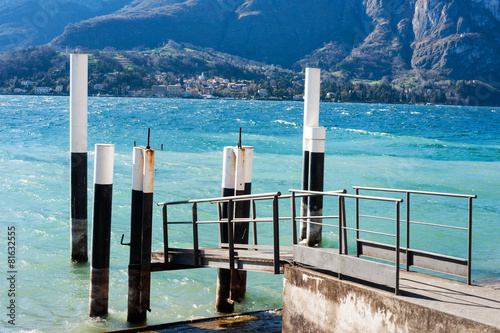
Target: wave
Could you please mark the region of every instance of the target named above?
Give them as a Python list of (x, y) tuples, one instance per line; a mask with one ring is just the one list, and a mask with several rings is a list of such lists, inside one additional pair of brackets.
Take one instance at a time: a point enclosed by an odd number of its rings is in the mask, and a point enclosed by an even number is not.
[(394, 137), (392, 134), (383, 132), (374, 132), (366, 130), (358, 129), (345, 128), (337, 127), (331, 127), (330, 129), (343, 131), (348, 132), (361, 134), (366, 135), (381, 136)]
[(287, 125), (298, 126), (298, 124), (297, 123), (284, 120), (279, 119), (277, 120), (271, 121), (274, 123), (282, 124)]

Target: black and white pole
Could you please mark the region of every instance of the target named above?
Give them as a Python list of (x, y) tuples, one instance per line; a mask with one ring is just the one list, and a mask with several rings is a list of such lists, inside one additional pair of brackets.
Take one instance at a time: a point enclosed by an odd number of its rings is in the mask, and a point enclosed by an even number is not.
[(140, 299), (140, 311), (143, 312), (150, 311), (150, 288), (151, 266), (151, 252), (152, 230), (153, 199), (154, 179), (154, 163), (155, 152), (149, 146), (149, 138), (148, 140), (148, 146), (143, 151), (144, 164), (143, 165), (143, 186), (142, 237), (141, 258)]
[[(310, 68), (306, 68), (305, 83), (304, 106), (304, 123), (303, 146), (303, 166), (302, 189), (313, 191), (323, 191), (324, 173), (325, 127), (319, 127), (320, 75), (321, 77), (320, 69)], [(314, 222), (312, 223), (301, 222), (300, 227), (300, 240), (309, 246), (313, 246), (321, 242), (322, 232), (321, 219), (310, 219), (306, 222)], [(322, 196), (311, 196), (302, 198), (301, 213), (301, 217), (310, 216), (322, 216), (323, 200)]]
[[(251, 194), (253, 147), (247, 146), (242, 147), (241, 144), (236, 147), (225, 147), (223, 157), (222, 196), (229, 196)], [(233, 269), (218, 269), (217, 282), (216, 308), (218, 312), (223, 312), (228, 313), (234, 311), (234, 301), (239, 301), (244, 296), (246, 288), (246, 272)], [(233, 239), (235, 244), (248, 244), (249, 222), (234, 224), (234, 235)], [(239, 202), (235, 204), (234, 215), (237, 218), (248, 218), (250, 215), (250, 202)], [(227, 222), (220, 225), (220, 242), (225, 244), (229, 242)], [(222, 214), (221, 218), (227, 218), (227, 203), (222, 206)]]
[[(244, 195), (251, 194), (252, 167), (253, 159), (253, 147), (246, 146), (242, 147), (240, 144), (234, 151), (236, 162), (235, 185), (235, 195)], [(231, 299), (239, 302), (244, 297), (246, 290), (247, 272), (242, 270), (231, 270), (231, 282), (230, 291)], [(239, 222), (234, 225), (234, 240), (235, 244), (248, 244), (249, 234), (249, 222)], [(240, 201), (235, 204), (235, 218), (250, 218), (250, 201)]]
[(70, 194), (71, 210), (70, 233), (70, 244), (71, 260), (78, 262), (86, 262), (88, 259), (88, 240), (87, 231), (88, 227), (87, 216), (87, 96), (88, 88), (87, 84), (88, 78), (88, 56), (84, 54), (71, 54), (70, 57), (70, 164)]
[[(219, 268), (217, 271), (216, 309), (218, 312), (229, 313), (233, 312), (234, 308), (234, 303), (230, 297), (231, 271), (228, 269)], [(222, 178), (222, 197), (233, 196), (235, 192), (235, 173), (236, 159), (233, 151), (235, 147), (224, 147), (223, 155)], [(227, 223), (221, 223), (219, 226), (219, 236), (220, 243), (228, 243), (228, 228)], [(220, 218), (227, 218), (227, 205), (226, 203), (222, 205)]]
[(135, 323), (139, 323), (146, 320), (146, 311), (141, 311), (140, 306), (140, 285), (141, 271), (140, 267), (141, 261), (142, 227), (143, 211), (143, 176), (144, 164), (143, 147), (134, 147), (133, 152), (132, 190), (131, 207), (131, 212), (130, 255), (128, 271), (129, 277), (128, 302), (127, 321)]
[(111, 227), (112, 205), (113, 178), (114, 154), (114, 145), (110, 144), (97, 144), (95, 148), (94, 191), (92, 229), (90, 285), (90, 309), (89, 313), (90, 317), (105, 317), (108, 313), (109, 277), (110, 247)]

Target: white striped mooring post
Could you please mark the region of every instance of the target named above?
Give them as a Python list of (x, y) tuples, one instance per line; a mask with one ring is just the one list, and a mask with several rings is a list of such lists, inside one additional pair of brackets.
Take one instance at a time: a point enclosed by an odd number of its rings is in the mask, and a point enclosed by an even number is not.
[[(251, 194), (253, 147), (249, 146), (241, 146), (241, 136), (240, 143), (237, 147), (225, 147), (223, 155), (222, 196), (229, 196)], [(217, 280), (216, 309), (219, 312), (229, 313), (234, 311), (234, 301), (240, 301), (244, 296), (246, 289), (246, 272), (233, 269), (218, 269)], [(233, 228), (233, 239), (235, 244), (248, 244), (249, 226), (249, 222), (243, 223), (236, 223)], [(250, 217), (250, 202), (237, 202), (234, 208), (234, 217)], [(220, 224), (220, 243), (227, 243), (229, 239), (227, 223)], [(228, 207), (225, 203), (222, 208), (222, 214), (221, 218), (227, 218)]]
[(112, 205), (113, 177), (114, 155), (114, 145), (110, 144), (96, 144), (95, 149), (94, 188), (92, 227), (91, 258), (90, 285), (90, 296), (89, 313), (90, 317), (105, 317), (108, 313), (109, 277), (110, 248)]
[(70, 200), (71, 204), (70, 239), (70, 244), (71, 260), (78, 262), (86, 262), (88, 259), (88, 250), (87, 231), (88, 227), (87, 214), (87, 126), (88, 58), (87, 54), (71, 54), (70, 57), (70, 165)]
[(132, 192), (131, 205), (130, 253), (128, 272), (129, 279), (128, 292), (128, 302), (127, 321), (135, 323), (146, 321), (146, 311), (140, 311), (140, 282), (141, 272), (140, 268), (141, 258), (142, 221), (143, 217), (143, 178), (144, 162), (143, 147), (134, 147), (133, 152)]
[(151, 252), (152, 230), (153, 198), (154, 176), (154, 150), (150, 149), (149, 146), (143, 151), (144, 157), (143, 182), (143, 210), (142, 239), (141, 262), (140, 300), (141, 308), (141, 312), (150, 311), (150, 300)]
[[(306, 68), (305, 81), (304, 108), (303, 151), (303, 163), (302, 190), (319, 191), (323, 191), (324, 175), (325, 127), (319, 127), (320, 78), (321, 74), (320, 69), (312, 68)], [(321, 242), (322, 236), (322, 225), (300, 222), (300, 241), (304, 242), (309, 246), (313, 246)], [(321, 216), (323, 209), (323, 198), (311, 196), (302, 198), (301, 211), (301, 216)], [(321, 223), (321, 219), (309, 219), (310, 222)]]
[(149, 148), (149, 130), (148, 133), (148, 147), (134, 147), (133, 156), (132, 192), (131, 215), (130, 257), (128, 271), (129, 275), (128, 296), (127, 321), (134, 323), (140, 323), (145, 321), (147, 317), (147, 313), (150, 309), (150, 279), (152, 224), (153, 198), (154, 182), (154, 150)]

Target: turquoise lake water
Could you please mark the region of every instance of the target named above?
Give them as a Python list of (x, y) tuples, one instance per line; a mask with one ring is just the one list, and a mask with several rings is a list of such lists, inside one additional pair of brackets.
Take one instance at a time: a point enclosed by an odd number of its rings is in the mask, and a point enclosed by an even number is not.
[[(1, 306), (3, 310), (0, 331), (53, 332), (94, 332), (126, 328), (128, 247), (120, 245), (121, 236), (129, 238), (132, 160), (132, 144), (146, 145), (148, 127), (153, 148), (164, 144), (164, 151), (156, 151), (154, 202), (221, 196), (222, 148), (238, 144), (238, 128), (242, 127), (244, 145), (254, 146), (252, 193), (295, 190), (301, 187), (303, 102), (287, 102), (216, 100), (90, 98), (88, 119), (89, 181), (89, 230), (92, 214), (94, 145), (98, 143), (115, 143), (115, 157), (111, 251), (109, 316), (104, 320), (88, 319), (89, 287), (89, 264), (73, 264), (69, 259), (69, 97), (0, 96), (0, 241)], [(478, 195), (474, 202), (473, 252), (472, 276), (474, 280), (500, 278), (500, 108), (370, 104), (320, 103), (320, 126), (326, 127), (325, 173), (325, 190), (347, 189), (351, 194), (353, 185), (471, 194)], [(207, 269), (152, 273), (151, 311), (148, 315), (148, 325), (215, 315), (216, 269)], [(250, 272), (246, 299), (234, 309), (241, 312), (280, 307), (282, 303), (282, 276)], [(7, 314), (11, 297), (7, 295), (8, 283), (8, 227), (16, 228), (16, 296), (16, 327), (9, 324)], [(460, 256), (464, 253), (463, 235), (450, 240), (439, 230), (432, 230), (426, 237), (438, 249)], [(161, 210), (155, 208), (153, 248), (161, 248)], [(189, 240), (182, 237), (187, 231), (175, 228), (172, 242), (182, 245)], [(450, 212), (432, 214), (438, 220), (455, 216), (453, 203)], [(206, 231), (201, 237), (202, 242), (213, 243), (214, 235)], [(325, 245), (334, 237), (333, 232), (325, 231)], [(432, 202), (426, 202), (422, 211), (430, 210)]]

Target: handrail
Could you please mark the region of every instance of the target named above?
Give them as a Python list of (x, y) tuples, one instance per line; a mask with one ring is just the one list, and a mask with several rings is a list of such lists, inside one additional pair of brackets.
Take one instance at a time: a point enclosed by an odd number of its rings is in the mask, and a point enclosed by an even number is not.
[[(396, 198), (369, 196), (354, 194), (349, 194), (344, 191), (327, 192), (289, 189), (291, 193), (292, 221), (293, 242), (297, 245), (296, 232), (296, 220), (301, 220), (309, 224), (315, 224), (330, 227), (338, 228), (338, 256), (348, 255), (347, 246), (347, 230), (355, 231), (359, 235), (360, 232), (392, 237), (394, 238), (394, 248), (400, 249), (400, 232), (399, 228), (400, 218), (400, 205), (404, 199)], [(344, 198), (352, 198), (357, 200), (369, 200), (389, 202), (395, 204), (395, 229), (394, 234), (369, 230), (360, 229), (358, 223), (355, 228), (346, 227), (345, 203)], [(296, 205), (295, 203), (296, 193), (306, 196), (327, 196), (338, 197), (338, 215), (334, 216), (306, 216), (296, 217)], [(399, 294), (399, 275), (400, 255), (399, 251), (395, 251), (394, 257), (394, 285), (395, 293)], [(331, 218), (338, 219), (338, 225), (328, 224), (323, 223), (323, 219)], [(339, 271), (337, 272), (340, 276), (345, 272)], [(309, 220), (311, 219), (320, 220), (320, 222)]]
[(253, 200), (260, 200), (271, 199), (275, 196), (281, 196), (281, 192), (270, 192), (272, 193), (255, 194), (232, 196), (221, 197), (201, 199), (187, 200), (182, 201), (164, 202), (157, 203), (157, 206), (174, 205), (180, 204), (197, 203), (219, 203), (233, 201), (233, 202)]
[[(393, 189), (373, 187), (353, 186), (356, 191), (356, 195), (361, 190), (400, 193), (404, 193), (406, 196), (406, 220), (404, 221), (406, 224), (406, 244), (407, 249), (406, 254), (406, 269), (409, 270), (410, 264), (410, 259), (411, 251), (417, 251), (415, 250), (411, 250), (410, 245), (410, 224), (431, 226), (458, 230), (467, 231), (468, 235), (467, 254), (467, 282), (469, 285), (472, 283), (471, 272), (472, 246), (472, 199), (477, 198), (477, 195), (466, 194), (448, 193), (428, 191), (401, 189)], [(410, 199), (412, 194), (425, 195), (439, 196), (459, 198), (464, 198), (468, 200), (468, 223), (467, 227), (462, 227), (433, 223), (417, 221), (412, 221), (410, 217), (411, 213), (411, 201)], [(357, 223), (359, 223), (359, 217), (364, 215), (359, 215), (359, 208), (357, 203), (356, 211)]]
[[(198, 247), (198, 225), (203, 224), (227, 224), (228, 237), (227, 242), (218, 241), (220, 247), (228, 250), (229, 260), (229, 267), (234, 268), (237, 260), (235, 249), (245, 248), (244, 244), (236, 244), (232, 234), (235, 223), (244, 223), (251, 222), (253, 229), (253, 244), (248, 244), (248, 248), (257, 251), (265, 247), (273, 249), (274, 265), (274, 273), (280, 273), (280, 267), (279, 222), (290, 218), (292, 223), (292, 243), (297, 245), (297, 221), (313, 224), (320, 224), (327, 227), (338, 228), (338, 255), (348, 255), (347, 240), (347, 231), (353, 231), (356, 235), (356, 256), (377, 258), (393, 263), (395, 279), (395, 290), (398, 294), (399, 281), (400, 254), (406, 254), (406, 267), (408, 271), (410, 265), (426, 268), (415, 262), (423, 257), (431, 257), (424, 265), (425, 267), (430, 261), (433, 265), (453, 262), (453, 268), (457, 270), (449, 274), (465, 277), (467, 267), (467, 282), (471, 284), (471, 246), (472, 224), (472, 200), (476, 195), (455, 194), (449, 193), (354, 186), (356, 194), (348, 194), (346, 190), (330, 191), (311, 191), (290, 189), (291, 194), (283, 195), (279, 192), (190, 200), (166, 202), (161, 202), (156, 205), (163, 207), (164, 245), (165, 261), (168, 256), (168, 225), (175, 224), (193, 224), (194, 267), (200, 266)], [(416, 221), (410, 220), (410, 199), (412, 194), (419, 194), (463, 198), (467, 198), (469, 202), (468, 228), (456, 226)], [(468, 259), (456, 258), (439, 254), (410, 248), (410, 224), (416, 224), (455, 229), (468, 232)], [(338, 197), (338, 215), (302, 216), (297, 216), (295, 198), (318, 197)], [(359, 213), (359, 200), (377, 201), (395, 204), (394, 217), (365, 215)], [(167, 212), (167, 206), (191, 203), (192, 221), (168, 221)], [(257, 246), (257, 230), (255, 225), (259, 222), (272, 222), (273, 245)], [(394, 233), (372, 228), (360, 228), (360, 218), (371, 218), (391, 221), (395, 226)], [(202, 203), (217, 204), (217, 220), (204, 221), (198, 219), (198, 206)], [(356, 220), (354, 228), (346, 226), (346, 208), (344, 198), (356, 200), (355, 215)], [(272, 200), (272, 217), (257, 217), (255, 203), (259, 200)], [(359, 190), (405, 193), (406, 199), (369, 195), (360, 195)], [(235, 202), (250, 202), (250, 217), (235, 217)], [(394, 245), (389, 245), (393, 242), (382, 243), (360, 238), (360, 233), (388, 236), (394, 239)], [(279, 216), (278, 200), (290, 198), (291, 214), (289, 218)], [(406, 223), (406, 247), (401, 247), (400, 223)], [(402, 220), (400, 216), (400, 206), (402, 202), (406, 202), (406, 220)], [(327, 219), (338, 220), (338, 225), (323, 223)], [(265, 203), (265, 209), (269, 210), (269, 205)], [(384, 277), (391, 282), (392, 278)], [(439, 266), (436, 270), (441, 271)], [(382, 257), (377, 256), (382, 253)]]
[[(273, 233), (274, 273), (279, 274), (280, 270), (279, 221), (289, 218), (279, 218), (278, 200), (281, 196), (281, 192), (272, 192), (270, 193), (254, 194), (211, 198), (157, 203), (157, 205), (163, 207), (164, 250), (165, 264), (169, 248), (168, 241), (168, 225), (175, 224), (192, 224), (193, 228), (193, 234), (194, 268), (199, 266), (199, 253), (198, 225), (203, 224), (227, 224), (228, 239), (226, 243), (219, 242), (219, 246), (228, 249), (229, 261), (229, 266), (231, 270), (235, 267), (235, 248), (238, 248), (233, 237), (233, 229), (235, 223), (242, 223), (253, 222), (253, 244), (249, 244), (249, 248), (256, 248), (257, 244), (256, 233), (256, 222), (273, 222)], [(192, 204), (192, 222), (184, 221), (168, 221), (167, 207), (173, 205), (180, 205), (183, 204)], [(198, 204), (203, 203), (217, 204), (219, 220), (205, 221), (198, 219)], [(271, 218), (256, 218), (256, 210), (254, 202), (258, 200), (273, 200), (273, 213)], [(252, 204), (252, 210), (251, 217), (235, 217), (235, 202), (250, 201)], [(223, 218), (221, 214), (221, 203), (227, 204), (227, 217)]]
[(311, 191), (305, 190), (299, 190), (291, 189), (288, 191), (292, 192), (311, 195), (316, 195), (337, 196), (351, 198), (355, 198), (371, 200), (386, 201), (399, 202), (403, 202), (403, 199), (395, 198), (382, 197), (370, 196), (364, 196), (358, 195), (339, 192), (330, 191), (330, 192)]
[(396, 189), (379, 188), (375, 187), (352, 186), (353, 189), (365, 190), (382, 191), (387, 192), (406, 193), (410, 193), (428, 195), (444, 196), (453, 197), (473, 198), (477, 198), (477, 195), (460, 194), (450, 193), (439, 192), (427, 191), (414, 190)]

